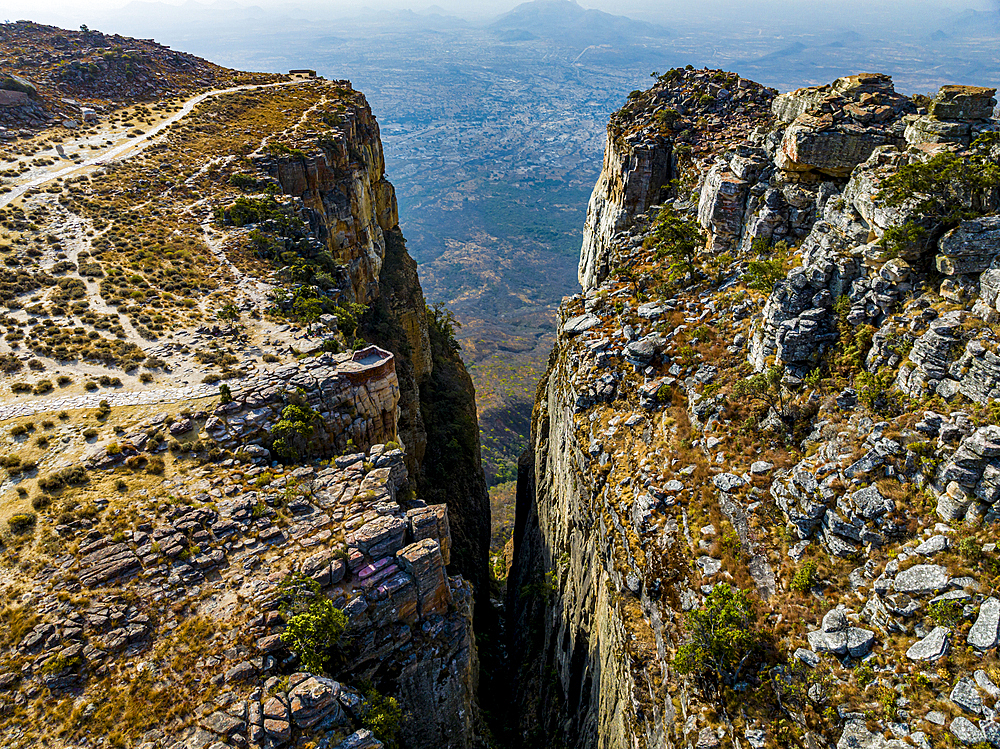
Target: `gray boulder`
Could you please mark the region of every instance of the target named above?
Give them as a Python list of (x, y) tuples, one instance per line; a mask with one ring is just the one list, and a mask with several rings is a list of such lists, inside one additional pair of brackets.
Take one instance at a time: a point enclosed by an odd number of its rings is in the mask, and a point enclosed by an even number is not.
[(713, 477), (713, 484), (722, 491), (727, 492), (733, 491), (745, 485), (746, 481), (742, 478), (732, 473), (723, 473)]
[(906, 655), (909, 660), (916, 661), (935, 661), (947, 653), (950, 641), (950, 629), (942, 627), (936, 627), (926, 637), (916, 642), (907, 650)]
[(954, 719), (950, 727), (951, 733), (960, 741), (964, 744), (969, 745), (977, 744), (985, 741), (985, 736), (983, 731), (968, 719), (963, 716), (960, 716)]
[(948, 232), (939, 242), (939, 253), (936, 258), (936, 265), (941, 274), (950, 275), (980, 273), (989, 269), (994, 258), (1000, 250), (1000, 216), (988, 216), (977, 220), (964, 221), (956, 228)]
[(911, 594), (923, 594), (932, 593), (947, 587), (949, 579), (947, 568), (940, 565), (918, 564), (897, 574), (894, 581), (894, 587), (896, 591)]
[(570, 337), (586, 331), (600, 324), (601, 320), (595, 314), (588, 313), (570, 319), (565, 322), (563, 326), (563, 332)]
[(955, 685), (950, 694), (951, 701), (963, 710), (977, 716), (981, 716), (983, 712), (983, 703), (975, 684), (971, 679), (963, 676)]
[(366, 729), (360, 729), (349, 736), (334, 748), (337, 749), (382, 749), (383, 744), (374, 737), (370, 730)]
[(876, 486), (872, 485), (855, 492), (851, 498), (860, 515), (869, 520), (876, 519), (894, 510), (894, 502), (880, 493)]
[(915, 552), (925, 556), (931, 556), (947, 549), (950, 545), (950, 541), (946, 535), (938, 534), (927, 539), (916, 547)]
[(1000, 641), (1000, 600), (990, 596), (982, 604), (976, 621), (969, 632), (967, 641), (969, 645), (980, 650), (985, 650), (995, 647)]

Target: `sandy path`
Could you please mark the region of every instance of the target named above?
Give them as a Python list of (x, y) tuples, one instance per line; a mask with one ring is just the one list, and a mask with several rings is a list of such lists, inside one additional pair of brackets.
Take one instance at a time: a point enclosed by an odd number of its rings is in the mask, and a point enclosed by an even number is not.
[(60, 168), (58, 164), (52, 165), (52, 170), (42, 175), (29, 178), (22, 182), (17, 177), (10, 181), (11, 191), (0, 195), (0, 208), (21, 197), (28, 191), (52, 181), (65, 177), (102, 165), (111, 160), (128, 158), (142, 150), (150, 140), (193, 111), (196, 106), (209, 98), (242, 91), (298, 84), (302, 81), (285, 81), (271, 84), (254, 84), (210, 91), (194, 96), (186, 102), (179, 111), (152, 127), (141, 135), (131, 139), (120, 145), (111, 147), (84, 161)]

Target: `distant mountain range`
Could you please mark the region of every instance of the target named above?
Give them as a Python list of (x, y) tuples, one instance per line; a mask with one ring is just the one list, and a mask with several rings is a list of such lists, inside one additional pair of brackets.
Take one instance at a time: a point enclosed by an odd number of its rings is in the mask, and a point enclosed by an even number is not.
[(585, 9), (573, 0), (534, 0), (519, 5), (487, 26), (503, 41), (523, 41), (535, 39), (544, 39), (572, 46), (629, 43), (641, 38), (669, 38), (673, 32), (661, 26), (591, 9)]

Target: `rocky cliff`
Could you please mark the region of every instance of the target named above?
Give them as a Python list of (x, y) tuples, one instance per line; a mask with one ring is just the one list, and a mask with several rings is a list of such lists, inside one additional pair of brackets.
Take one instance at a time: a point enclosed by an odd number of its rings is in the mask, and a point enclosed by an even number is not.
[[(486, 578), (489, 513), (476, 439), (474, 394), (443, 315), (428, 310), (399, 228), (393, 188), (385, 178), (377, 123), (362, 95), (345, 82), (308, 79), (229, 91), (204, 91), (166, 127), (143, 134), (143, 148), (108, 150), (64, 180), (58, 171), (77, 145), (71, 132), (19, 144), (25, 154), (53, 154), (4, 177), (0, 247), (19, 282), (6, 286), (2, 447), (4, 474), (0, 507), (0, 621), (0, 733), (6, 746), (276, 747), (470, 747), (482, 744), (477, 694), (479, 664), (472, 617)], [(49, 190), (24, 188), (29, 179)]]
[[(531, 448), (520, 464), (514, 556), (506, 591), (521, 739), (583, 747), (871, 747), (1000, 745), (994, 702), (999, 692), (995, 488), (994, 268), (1000, 261), (994, 234), (1000, 195), (1000, 155), (992, 89), (946, 86), (933, 99), (901, 96), (885, 75), (864, 74), (780, 96), (722, 71), (673, 70), (612, 118), (605, 164), (588, 215), (580, 269), (585, 292), (563, 302), (557, 343), (535, 405)], [(623, 158), (621, 134), (643, 133), (644, 150)]]

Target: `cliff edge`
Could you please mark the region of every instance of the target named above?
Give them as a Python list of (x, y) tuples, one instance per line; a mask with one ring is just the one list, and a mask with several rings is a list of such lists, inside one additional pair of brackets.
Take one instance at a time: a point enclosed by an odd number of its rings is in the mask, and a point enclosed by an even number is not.
[(998, 639), (993, 447), (998, 438), (994, 341), (1000, 161), (993, 89), (946, 85), (934, 98), (902, 96), (884, 74), (861, 74), (779, 96), (723, 70), (670, 70), (612, 118), (604, 167), (588, 212), (581, 266), (582, 293), (563, 301), (556, 345), (535, 406), (530, 449), (520, 467), (513, 561), (507, 588), (522, 739), (578, 747), (885, 747), (995, 744)]

